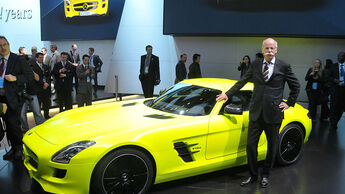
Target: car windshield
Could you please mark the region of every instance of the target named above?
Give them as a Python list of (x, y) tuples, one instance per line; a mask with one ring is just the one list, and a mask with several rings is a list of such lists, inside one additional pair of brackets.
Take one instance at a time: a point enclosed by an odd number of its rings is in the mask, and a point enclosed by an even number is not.
[(213, 89), (199, 86), (182, 83), (179, 83), (174, 86), (149, 103), (144, 103), (148, 106), (161, 111), (177, 114), (183, 115), (196, 116), (209, 115), (212, 109), (216, 103), (216, 95), (221, 94), (220, 90)]

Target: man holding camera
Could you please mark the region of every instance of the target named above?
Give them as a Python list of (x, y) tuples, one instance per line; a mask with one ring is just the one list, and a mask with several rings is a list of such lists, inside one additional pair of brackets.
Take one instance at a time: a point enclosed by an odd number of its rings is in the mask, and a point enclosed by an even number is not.
[(43, 78), (39, 73), (39, 69), (38, 65), (43, 63), (43, 54), (37, 59), (38, 54), (35, 55), (36, 60), (30, 60), (29, 63), (33, 71), (34, 76), (34, 80), (27, 82), (26, 83), (26, 87), (22, 94), (25, 100), (25, 102), (23, 105), (21, 112), (21, 121), (23, 130), (25, 131), (29, 130), (28, 122), (27, 120), (27, 116), (28, 106), (30, 106), (30, 108), (33, 113), (36, 125), (42, 124), (45, 121), (41, 113), (41, 110), (38, 98), (38, 94), (42, 93), (41, 92), (41, 88), (43, 87), (42, 77)]
[(83, 55), (82, 60), (83, 60), (83, 64), (79, 65), (76, 70), (77, 75), (78, 79), (78, 86), (77, 97), (78, 107), (81, 107), (85, 105), (87, 106), (92, 104), (92, 85), (91, 80), (94, 78), (95, 72), (93, 67), (89, 65), (89, 56), (87, 55)]
[(68, 53), (62, 51), (61, 56), (61, 61), (55, 64), (53, 70), (52, 69), (52, 74), (55, 78), (56, 81), (55, 86), (57, 93), (57, 94), (59, 105), (60, 112), (62, 112), (66, 110), (72, 109), (72, 96), (73, 76), (73, 64), (67, 60), (68, 56)]
[(0, 102), (8, 104), (8, 108), (6, 112), (3, 117), (6, 127), (7, 137), (10, 142), (12, 147), (10, 151), (3, 156), (3, 160), (18, 160), (22, 159), (22, 133), (20, 123), (20, 113), (23, 103), (22, 97), (18, 95), (24, 88), (24, 83), (33, 80), (34, 78), (32, 70), (28, 64), (24, 57), (16, 55), (10, 51), (10, 45), (8, 41), (5, 36), (0, 36)]

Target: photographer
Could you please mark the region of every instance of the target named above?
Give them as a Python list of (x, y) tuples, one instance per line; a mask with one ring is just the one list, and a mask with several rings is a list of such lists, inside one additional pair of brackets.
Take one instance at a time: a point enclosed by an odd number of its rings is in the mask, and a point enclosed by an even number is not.
[(68, 54), (69, 53), (63, 52), (61, 54), (61, 61), (55, 64), (52, 73), (56, 81), (55, 86), (57, 93), (58, 100), (60, 112), (62, 112), (66, 110), (72, 109), (72, 96), (73, 76), (73, 64), (68, 61), (67, 62)]
[(6, 153), (3, 157), (4, 160), (18, 160), (22, 159), (22, 133), (20, 123), (20, 113), (23, 103), (21, 97), (17, 94), (24, 89), (24, 82), (28, 82), (34, 79), (32, 70), (28, 64), (24, 57), (16, 55), (10, 51), (10, 44), (4, 36), (0, 36), (0, 102), (8, 104), (8, 108), (6, 112), (3, 117), (6, 127), (7, 138), (8, 138), (10, 142), (12, 147), (10, 151)]
[(247, 55), (243, 57), (243, 58), (240, 62), (240, 63), (238, 67), (238, 71), (241, 71), (240, 78), (242, 78), (245, 73), (246, 73), (249, 68), (251, 61), (250, 62), (250, 57)]
[(78, 88), (77, 95), (78, 107), (81, 107), (85, 105), (87, 106), (92, 104), (92, 85), (91, 80), (94, 79), (95, 72), (93, 67), (89, 65), (89, 56), (87, 55), (82, 56), (83, 64), (79, 65), (76, 70), (78, 79)]
[[(45, 121), (41, 113), (41, 111), (37, 95), (40, 91), (40, 82), (39, 84), (40, 79), (39, 75), (33, 70), (34, 78), (34, 80), (30, 81), (25, 84), (26, 88), (22, 91), (21, 90), (20, 94), (25, 101), (22, 107), (21, 114), (21, 120), (22, 128), (25, 132), (29, 130), (29, 128), (27, 120), (27, 115), (28, 107), (29, 105), (30, 109), (33, 113), (36, 125), (42, 124)], [(36, 63), (36, 61), (31, 61), (31, 65), (30, 63), (31, 68), (33, 68), (33, 62)]]
[(308, 71), (305, 77), (306, 82), (307, 80), (306, 90), (309, 102), (308, 109), (311, 117), (314, 121), (316, 119), (317, 105), (321, 103), (321, 93), (323, 89), (322, 69), (322, 67), (321, 60), (317, 59), (316, 59), (313, 66)]

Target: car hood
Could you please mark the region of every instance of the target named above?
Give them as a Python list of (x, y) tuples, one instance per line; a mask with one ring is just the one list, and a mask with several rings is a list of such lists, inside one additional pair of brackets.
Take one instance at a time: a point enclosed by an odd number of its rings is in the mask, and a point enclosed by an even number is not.
[(34, 128), (29, 132), (34, 132), (42, 138), (53, 144), (65, 144), (72, 143), (77, 141), (94, 139), (103, 135), (116, 134), (117, 137), (125, 133), (133, 132), (133, 130), (141, 130), (146, 131), (156, 129), (165, 126), (172, 126), (181, 122), (175, 120), (187, 121), (190, 119), (196, 119), (195, 117), (172, 114), (153, 109), (143, 104), (144, 100), (136, 100), (138, 101), (122, 102), (102, 105), (98, 105), (75, 109), (58, 114), (44, 123)]

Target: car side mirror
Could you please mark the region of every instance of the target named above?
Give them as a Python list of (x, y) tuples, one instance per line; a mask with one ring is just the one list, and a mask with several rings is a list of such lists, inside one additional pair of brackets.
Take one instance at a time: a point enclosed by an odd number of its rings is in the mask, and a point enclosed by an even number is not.
[(230, 114), (241, 115), (243, 114), (243, 110), (242, 105), (229, 104), (225, 106), (224, 111), (226, 114)]

